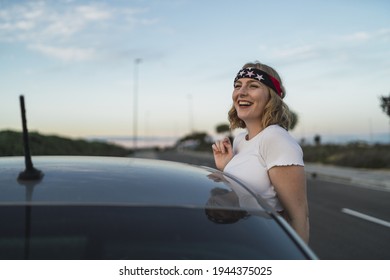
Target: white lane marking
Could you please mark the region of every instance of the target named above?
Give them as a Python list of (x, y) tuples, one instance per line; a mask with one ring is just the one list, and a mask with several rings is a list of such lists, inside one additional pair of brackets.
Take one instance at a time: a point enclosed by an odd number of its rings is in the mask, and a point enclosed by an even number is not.
[(340, 211), (346, 214), (354, 216), (371, 222), (379, 224), (383, 226), (388, 227), (390, 228), (390, 222), (385, 221), (368, 215), (346, 208), (344, 208)]

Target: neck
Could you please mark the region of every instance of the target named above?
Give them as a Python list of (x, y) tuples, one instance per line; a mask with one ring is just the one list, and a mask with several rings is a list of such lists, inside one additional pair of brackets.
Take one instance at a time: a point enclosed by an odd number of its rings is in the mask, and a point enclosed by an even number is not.
[(256, 136), (258, 134), (264, 129), (262, 125), (259, 125), (259, 123), (246, 123), (246, 127), (248, 132), (247, 138), (249, 138), (246, 140), (249, 140)]

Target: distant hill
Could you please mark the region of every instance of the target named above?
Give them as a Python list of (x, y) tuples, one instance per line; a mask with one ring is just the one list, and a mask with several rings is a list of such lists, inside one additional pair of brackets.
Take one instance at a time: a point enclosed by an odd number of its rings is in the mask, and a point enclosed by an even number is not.
[[(112, 144), (96, 141), (88, 141), (81, 139), (74, 139), (66, 138), (54, 135), (43, 135), (36, 132), (30, 132), (29, 134), (31, 155), (74, 155), (97, 156), (126, 156), (130, 154), (131, 150)], [(0, 156), (20, 156), (24, 155), (23, 144), (23, 137), (21, 132), (7, 130), (3, 131), (0, 131)]]

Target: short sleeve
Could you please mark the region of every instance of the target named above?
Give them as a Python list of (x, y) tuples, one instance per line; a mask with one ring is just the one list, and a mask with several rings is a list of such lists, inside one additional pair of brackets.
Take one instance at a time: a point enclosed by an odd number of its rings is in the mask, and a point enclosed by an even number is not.
[(288, 166), (293, 165), (304, 166), (303, 157), (303, 153), (302, 149), (295, 139), (289, 134), (286, 130), (279, 126), (273, 125), (264, 130), (264, 134), (261, 141), (260, 146), (260, 154), (263, 158), (266, 164), (268, 170), (275, 166)]

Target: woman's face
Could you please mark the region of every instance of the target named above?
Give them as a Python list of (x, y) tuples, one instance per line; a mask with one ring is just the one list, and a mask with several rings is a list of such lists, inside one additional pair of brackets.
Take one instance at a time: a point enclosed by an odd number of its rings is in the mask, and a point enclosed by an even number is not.
[(270, 98), (270, 94), (268, 88), (260, 82), (256, 80), (249, 78), (242, 78), (237, 80), (234, 85), (233, 96), (232, 96), (235, 109), (236, 109), (238, 117), (242, 120), (248, 125), (249, 122), (257, 122), (261, 125), (261, 117), (265, 107)]

